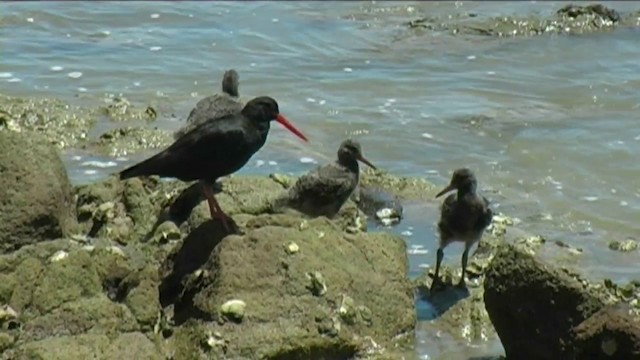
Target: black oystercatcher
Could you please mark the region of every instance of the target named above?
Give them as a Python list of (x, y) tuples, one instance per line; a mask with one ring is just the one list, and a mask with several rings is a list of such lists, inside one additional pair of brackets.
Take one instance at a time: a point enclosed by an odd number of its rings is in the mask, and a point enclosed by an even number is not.
[(317, 167), (298, 179), (296, 183), (289, 189), (286, 200), (288, 206), (310, 216), (322, 216), (333, 217), (347, 200), (358, 184), (359, 178), (359, 168), (358, 161), (362, 161), (370, 167), (376, 169), (368, 160), (363, 157), (360, 144), (354, 140), (349, 139), (342, 142), (337, 153), (337, 161)]
[(439, 239), (440, 243), (437, 252), (436, 268), (431, 288), (432, 292), (435, 284), (439, 282), (439, 270), (443, 256), (443, 249), (450, 243), (454, 241), (460, 241), (465, 243), (465, 248), (462, 257), (462, 276), (459, 283), (462, 287), (465, 283), (465, 276), (469, 250), (472, 245), (480, 240), (484, 231), (490, 224), (492, 220), (492, 211), (489, 207), (489, 201), (476, 193), (477, 180), (472, 171), (466, 168), (462, 168), (454, 171), (449, 185), (435, 196), (436, 198), (453, 190), (457, 190), (457, 194), (451, 194), (446, 198), (441, 207), (441, 215), (438, 225)]
[(248, 161), (265, 143), (270, 127), (270, 121), (275, 120), (303, 140), (308, 141), (306, 137), (298, 130), (280, 113), (277, 102), (272, 98), (264, 96), (255, 98), (248, 102), (240, 113), (202, 122), (182, 136), (166, 149), (150, 158), (120, 172), (120, 180), (140, 176), (157, 175), (161, 177), (173, 177), (183, 181), (200, 180), (205, 197), (208, 201), (212, 218), (220, 218), (227, 230), (227, 215), (222, 211), (209, 187), (220, 177), (228, 175), (242, 168)]
[(187, 124), (182, 128), (175, 132), (174, 139), (179, 138), (198, 125), (210, 119), (219, 118), (229, 115), (240, 113), (243, 107), (243, 103), (238, 99), (239, 75), (233, 68), (224, 72), (222, 83), (222, 94), (217, 94), (201, 99), (191, 111), (187, 119)]

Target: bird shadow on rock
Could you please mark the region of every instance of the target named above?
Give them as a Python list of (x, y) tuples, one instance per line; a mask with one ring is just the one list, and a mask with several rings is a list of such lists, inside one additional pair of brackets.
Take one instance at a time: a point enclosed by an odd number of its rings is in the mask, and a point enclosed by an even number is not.
[[(180, 193), (170, 205), (166, 208), (161, 209), (156, 221), (149, 232), (145, 236), (143, 241), (145, 242), (150, 240), (154, 235), (159, 226), (166, 221), (172, 221), (179, 227), (188, 219), (193, 209), (205, 200), (201, 187), (199, 182), (195, 182), (181, 191)], [(215, 182), (213, 188), (214, 195), (222, 192), (222, 186), (219, 182)], [(238, 227), (237, 226), (233, 226), (234, 231), (237, 231)]]
[[(216, 247), (226, 236), (234, 233), (227, 230), (220, 221), (210, 220), (203, 223), (192, 231), (183, 241), (181, 245), (175, 248), (167, 257), (160, 269), (160, 273), (162, 280), (159, 286), (159, 299), (162, 307), (165, 307), (176, 302), (183, 294), (185, 286), (193, 273), (205, 264)], [(237, 224), (231, 219), (229, 219), (230, 225), (237, 229)]]
[[(451, 281), (445, 281), (435, 286), (433, 293), (430, 288), (425, 285), (417, 286), (417, 296), (418, 300), (429, 304), (432, 309), (428, 318), (429, 320), (437, 318), (443, 314), (460, 301), (470, 296), (470, 290), (465, 286), (454, 285)], [(429, 274), (429, 278), (434, 275)]]

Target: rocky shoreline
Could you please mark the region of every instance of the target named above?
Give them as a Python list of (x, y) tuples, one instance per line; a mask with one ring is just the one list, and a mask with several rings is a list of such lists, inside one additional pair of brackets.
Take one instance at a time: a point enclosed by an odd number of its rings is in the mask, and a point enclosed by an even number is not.
[[(424, 291), (432, 281), (427, 274), (412, 282), (407, 276), (408, 262), (404, 240), (385, 232), (366, 232), (367, 216), (357, 205), (371, 214), (383, 206), (400, 208), (403, 201), (431, 201), (436, 188), (422, 179), (403, 178), (372, 171), (364, 172), (360, 191), (334, 219), (306, 218), (295, 212), (275, 213), (269, 205), (295, 180), (285, 176), (232, 176), (222, 180), (217, 198), (241, 231), (230, 235), (217, 223), (210, 221), (206, 204), (188, 184), (151, 178), (120, 181), (113, 177), (98, 183), (71, 187), (55, 147), (36, 132), (18, 132), (5, 128), (0, 131), (0, 167), (5, 191), (1, 197), (0, 314), (0, 350), (2, 359), (130, 358), (167, 359), (229, 358), (234, 359), (380, 359), (411, 358), (416, 318), (414, 295), (437, 304), (440, 300)], [(469, 263), (469, 293), (439, 309), (433, 325), (451, 334), (476, 340), (498, 334), (509, 358), (604, 358), (608, 355), (636, 356), (639, 348), (638, 323), (640, 284), (596, 284), (535, 258), (537, 249), (553, 246), (573, 257), (572, 249), (547, 243), (541, 237), (519, 235), (508, 217), (497, 216)], [(451, 284), (459, 275), (445, 269)]]

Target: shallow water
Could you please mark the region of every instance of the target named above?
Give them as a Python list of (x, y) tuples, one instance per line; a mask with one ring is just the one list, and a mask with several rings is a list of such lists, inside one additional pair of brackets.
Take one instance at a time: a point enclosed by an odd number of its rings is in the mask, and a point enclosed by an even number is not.
[[(421, 176), (443, 185), (454, 168), (468, 166), (476, 171), (483, 189), (499, 210), (523, 220), (523, 229), (585, 249), (577, 265), (591, 276), (627, 280), (637, 275), (638, 253), (622, 254), (606, 249), (608, 240), (640, 237), (640, 161), (640, 128), (638, 122), (640, 75), (640, 32), (634, 28), (584, 36), (543, 36), (521, 40), (455, 36), (439, 33), (408, 36), (401, 23), (423, 16), (474, 12), (481, 16), (550, 14), (563, 4), (556, 2), (471, 3), (467, 2), (291, 2), (117, 3), (7, 2), (0, 4), (2, 53), (0, 64), (0, 92), (8, 95), (57, 97), (81, 104), (96, 104), (108, 93), (121, 93), (136, 104), (154, 106), (163, 116), (155, 125), (175, 130), (197, 100), (218, 90), (222, 71), (232, 66), (240, 72), (242, 97), (269, 94), (278, 100), (281, 110), (312, 139), (305, 145), (275, 124), (268, 142), (241, 173), (302, 172), (315, 165), (300, 159), (306, 157), (318, 162), (333, 158), (339, 141), (350, 135), (360, 139), (366, 156), (378, 166), (399, 174)], [(407, 220), (395, 229), (408, 240), (413, 276), (434, 259), (433, 223), (437, 214), (435, 204), (407, 207)], [(74, 183), (94, 181), (150, 153), (124, 159), (94, 158), (70, 149), (64, 156)], [(434, 341), (425, 322), (418, 330), (421, 355), (437, 356), (440, 348), (453, 346), (445, 340)], [(465, 356), (491, 355), (502, 350), (492, 342), (458, 346)], [(445, 252), (445, 263), (458, 264), (461, 249), (453, 246)], [(627, 2), (608, 5), (620, 11), (638, 10), (639, 3)]]

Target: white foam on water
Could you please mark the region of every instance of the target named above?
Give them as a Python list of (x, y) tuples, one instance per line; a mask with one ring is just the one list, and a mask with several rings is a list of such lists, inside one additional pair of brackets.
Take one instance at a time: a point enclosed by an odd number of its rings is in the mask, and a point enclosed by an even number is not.
[(421, 268), (430, 268), (430, 265), (425, 263), (421, 263), (423, 264), (419, 264), (418, 267)]
[(13, 77), (13, 73), (7, 72), (0, 72), (0, 78), (9, 78)]
[(394, 98), (389, 98), (388, 100), (387, 98), (387, 102), (391, 103), (395, 103), (397, 100)]
[(92, 160), (94, 161), (87, 161), (82, 163), (81, 166), (89, 166), (101, 168), (105, 168), (117, 166), (117, 163), (112, 161), (105, 161), (107, 162), (98, 161)]
[(584, 200), (590, 202), (594, 202), (598, 200), (598, 197), (594, 196), (586, 196), (582, 198)]
[(152, 15), (151, 13), (150, 18), (154, 19), (158, 19), (160, 16), (160, 14), (156, 13), (153, 14)]
[(86, 175), (93, 175), (97, 174), (97, 171), (92, 169), (88, 169), (90, 170), (85, 170), (83, 173)]
[(10, 83), (19, 82), (23, 81), (19, 78), (14, 77), (9, 79), (8, 78), (7, 82), (12, 82)]
[(468, 61), (469, 60), (473, 60), (476, 59), (476, 56), (474, 55), (471, 55), (467, 56)]
[(258, 167), (260, 167), (264, 165), (265, 163), (265, 161), (261, 160), (256, 160), (255, 166)]
[(352, 72), (353, 70), (352, 68), (346, 67), (343, 69), (345, 72)]
[(320, 105), (322, 105), (326, 104), (326, 100), (321, 100), (317, 103)]
[(88, 91), (87, 88), (81, 87), (80, 86), (77, 90), (80, 92), (86, 92)]
[(433, 139), (433, 135), (429, 133), (424, 132), (426, 133), (421, 134), (422, 137), (429, 139)]
[(317, 163), (317, 161), (312, 158), (308, 157), (302, 157), (298, 160), (302, 163)]
[(137, 81), (132, 84), (137, 87), (141, 86), (141, 82)]
[(68, 77), (76, 79), (77, 78), (79, 78), (83, 76), (83, 73), (81, 72), (76, 71), (74, 72), (67, 73)]
[(278, 164), (276, 161), (268, 161), (268, 165), (275, 166)]
[(83, 158), (81, 156), (75, 155), (77, 156), (73, 156), (71, 159), (75, 161), (79, 161)]
[(273, 17), (272, 22), (275, 23), (279, 22), (279, 19), (278, 18), (274, 18)]
[(316, 101), (316, 99), (312, 98), (307, 98), (306, 101), (308, 102), (315, 103)]
[(413, 235), (413, 232), (412, 232), (408, 230), (401, 232), (401, 235), (406, 236), (408, 237)]
[(162, 50), (162, 47), (160, 46), (153, 46), (148, 49), (153, 52)]
[(489, 75), (494, 75), (497, 73), (494, 71), (487, 71), (486, 74)]
[(122, 162), (128, 161), (128, 158), (124, 157), (119, 157), (114, 160)]
[(407, 252), (408, 254), (413, 255), (421, 255), (428, 254), (429, 252), (428, 250), (424, 249), (409, 249)]
[(623, 200), (621, 200), (619, 204), (621, 205), (619, 206), (626, 207), (628, 206), (628, 202), (627, 202)]
[(52, 66), (51, 65), (50, 70), (56, 72), (64, 70), (64, 67), (62, 66), (54, 65), (56, 66)]
[(30, 17), (25, 20), (28, 22), (33, 23), (34, 22), (34, 18)]

